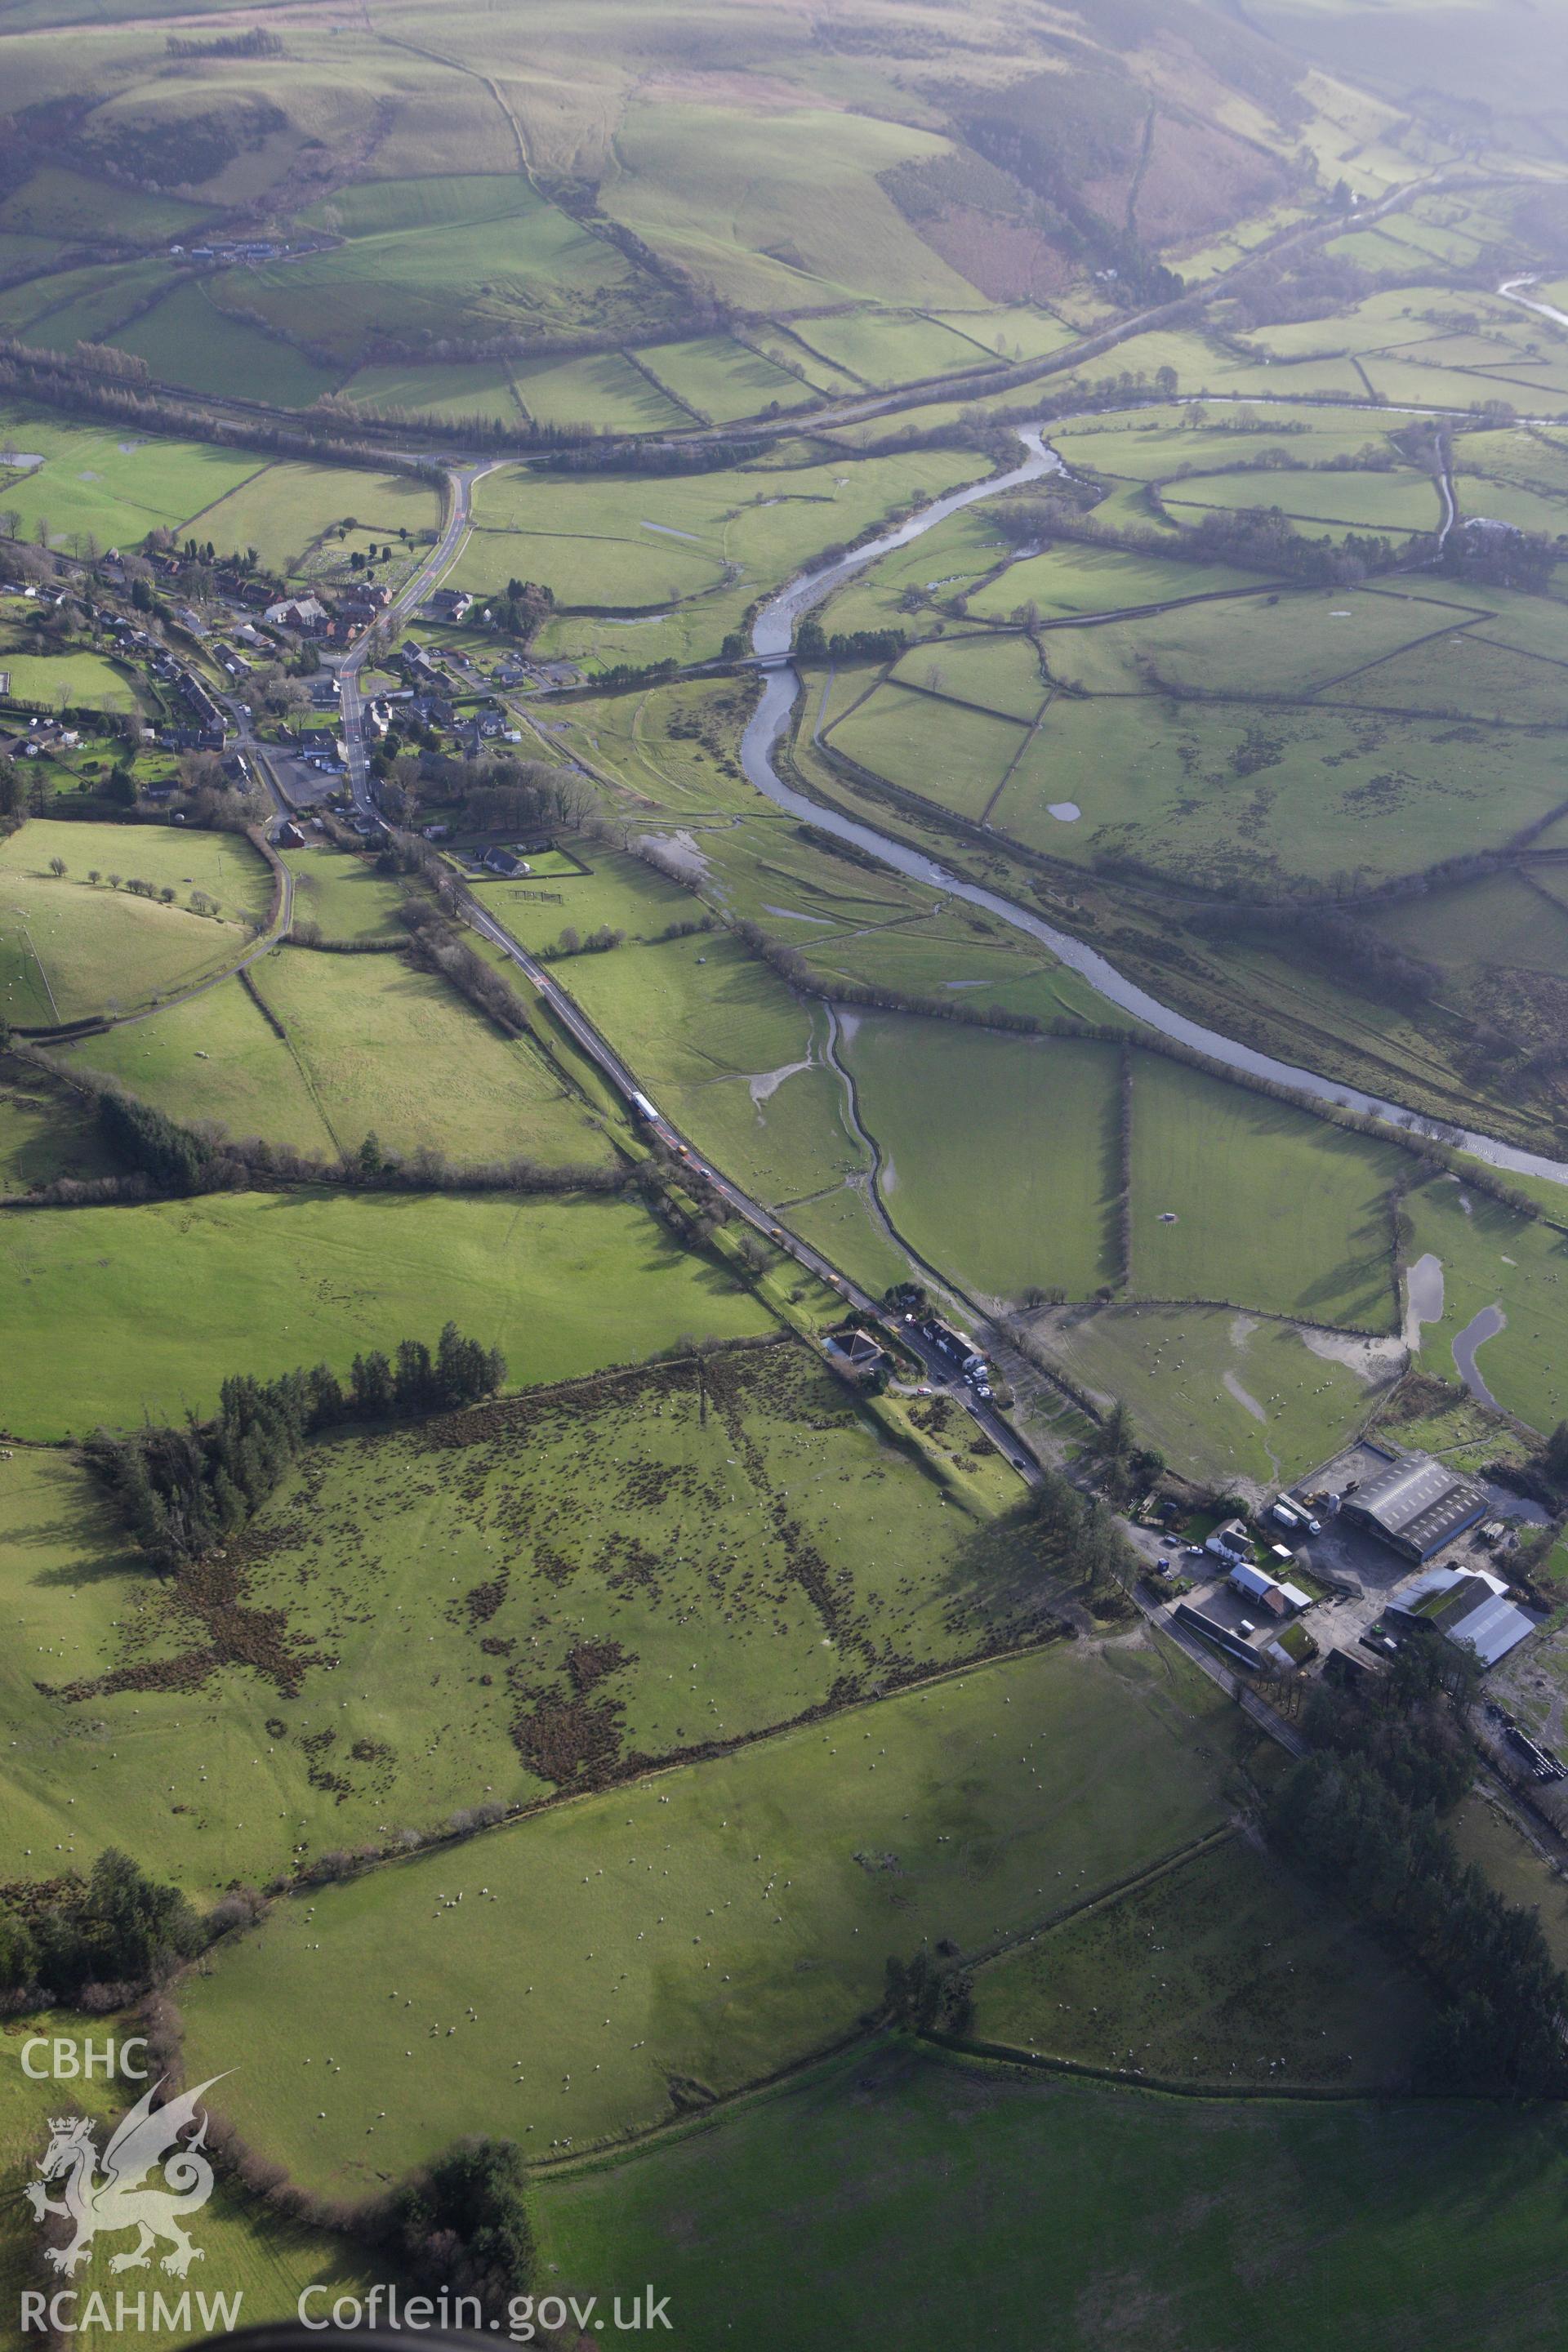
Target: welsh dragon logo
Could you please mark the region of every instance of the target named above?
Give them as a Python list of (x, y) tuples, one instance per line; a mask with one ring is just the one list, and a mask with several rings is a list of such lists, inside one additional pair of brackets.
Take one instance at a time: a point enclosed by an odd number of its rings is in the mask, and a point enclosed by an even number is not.
[[(208, 2120), (197, 2111), (202, 2095), (221, 2077), (213, 2077), (155, 2110), (151, 2104), (160, 2084), (153, 2084), (114, 2129), (100, 2160), (91, 2121), (79, 2116), (50, 2120), (51, 2139), (39, 2165), (39, 2177), (24, 2190), (37, 2221), (55, 2215), (74, 2224), (74, 2235), (65, 2247), (46, 2249), (46, 2260), (58, 2272), (70, 2275), (91, 2258), (93, 2239), (133, 2229), (140, 2232), (135, 2247), (111, 2257), (109, 2267), (114, 2273), (148, 2265), (156, 2244), (166, 2242), (171, 2251), (162, 2258), (162, 2270), (182, 2278), (203, 2252), (192, 2244), (182, 2222), (206, 2204), (214, 2185), (213, 2167), (204, 2151)], [(166, 2186), (143, 2186), (148, 2175), (161, 2166)], [(47, 2187), (56, 2180), (64, 2184), (59, 2198), (50, 2198)], [(180, 2136), (195, 2125), (194, 2136), (181, 2146)]]

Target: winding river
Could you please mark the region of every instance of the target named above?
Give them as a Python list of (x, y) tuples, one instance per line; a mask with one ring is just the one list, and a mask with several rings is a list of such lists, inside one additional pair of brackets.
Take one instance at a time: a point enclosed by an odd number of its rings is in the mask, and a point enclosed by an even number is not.
[[(742, 738), (741, 760), (749, 781), (779, 808), (874, 856), (915, 882), (961, 898), (1031, 937), (1088, 982), (1107, 1002), (1161, 1034), (1202, 1053), (1218, 1064), (1285, 1087), (1313, 1099), (1372, 1115), (1394, 1125), (1420, 1129), (1428, 1124), (1406, 1108), (1263, 1054), (1181, 1014), (1125, 977), (1100, 953), (995, 891), (955, 875), (923, 853), (793, 789), (777, 772), (772, 757), (800, 689), (796, 672), (787, 665), (766, 673), (763, 696)], [(1037, 425), (1019, 428), (1027, 457), (1017, 468), (942, 497), (900, 525), (829, 564), (799, 576), (764, 602), (752, 625), (752, 647), (757, 656), (775, 657), (789, 651), (796, 620), (862, 569), (916, 539), (963, 508), (1066, 468)], [(1445, 1123), (1444, 1131), (1465, 1150), (1503, 1171), (1568, 1182), (1568, 1164)]]

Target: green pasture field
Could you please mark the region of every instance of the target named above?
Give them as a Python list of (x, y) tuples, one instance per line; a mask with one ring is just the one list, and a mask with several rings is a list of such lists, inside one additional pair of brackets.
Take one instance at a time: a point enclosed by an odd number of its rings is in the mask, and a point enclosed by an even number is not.
[(896, 1284), (921, 1276), (905, 1252), (889, 1239), (866, 1196), (864, 1178), (847, 1180), (838, 1187), (791, 1203), (784, 1212), (790, 1231), (822, 1252), (828, 1261), (875, 1297)]
[(371, 408), (399, 408), (448, 421), (477, 415), (513, 424), (521, 415), (507, 364), (499, 362), (402, 362), (366, 367), (356, 372), (342, 388), (346, 396)]
[[(63, 879), (37, 870), (44, 858), (42, 834), (110, 835), (106, 854), (125, 856), (125, 872), (155, 882), (183, 867), (198, 875), (218, 860), (170, 856), (162, 841), (187, 847), (187, 840), (147, 828), (99, 827), (35, 820), (0, 848), (0, 969), (5, 975), (0, 1013), (24, 1026), (48, 1027), (105, 1012), (124, 1011), (195, 983), (236, 961), (262, 917), (250, 911), (244, 926), (233, 917), (216, 921), (189, 911), (187, 887), (172, 907), (85, 879), (93, 842), (66, 839), (59, 850), (77, 852)], [(254, 882), (245, 865), (255, 854), (232, 836), (191, 835), (188, 844), (224, 839), (230, 845), (228, 872), (254, 906)]]
[(967, 338), (927, 315), (880, 310), (861, 310), (796, 321), (794, 331), (812, 351), (874, 387), (918, 382), (921, 378), (984, 368), (990, 356)]
[[(526, 1384), (577, 1376), (605, 1363), (639, 1360), (689, 1333), (744, 1337), (772, 1328), (767, 1313), (716, 1264), (677, 1246), (640, 1207), (617, 1200), (301, 1192), (289, 1195), (228, 1194), (149, 1207), (41, 1211), (11, 1220), (0, 1234), (0, 1293), (15, 1346), (0, 1387), (0, 1426), (37, 1439), (213, 1408), (221, 1381), (237, 1370), (265, 1377), (323, 1359), (345, 1374), (355, 1352), (419, 1334), (432, 1339), (448, 1318), (507, 1355), (512, 1381)], [(179, 1264), (179, 1315), (171, 1313), (171, 1266)]]
[[(301, 2290), (315, 2283), (328, 2289), (321, 2309), (338, 2294), (363, 2294), (374, 2277), (392, 2274), (384, 2260), (374, 2262), (343, 2240), (289, 2222), (258, 2206), (220, 2177), (196, 2230), (202, 2260), (184, 2284), (160, 2274), (97, 2282), (110, 2315), (115, 2315), (117, 2288), (132, 2314), (138, 2292), (145, 2294), (144, 2324), (134, 2331), (144, 2352), (174, 2352), (191, 2340), (189, 2328), (159, 2326), (156, 2295), (176, 2313), (187, 2289), (195, 2325), (221, 2326), (226, 2297), (247, 2321), (294, 2319)], [(40, 2286), (39, 2238), (20, 2190), (33, 2178), (49, 2139), (51, 2118), (63, 2111), (92, 2118), (100, 2151), (113, 2124), (144, 2086), (104, 2078), (100, 2069), (105, 2042), (125, 2040), (134, 2030), (129, 2015), (87, 2022), (68, 2011), (47, 2011), (9, 2018), (0, 2043), (0, 2293), (9, 2297)], [(37, 2080), (23, 2070), (23, 2049), (34, 2038), (77, 2044), (79, 2071), (89, 2048), (94, 2053), (95, 2072), (58, 2080), (48, 2072)], [(122, 2331), (92, 2324), (84, 2282), (73, 2340), (85, 2352), (108, 2352), (123, 2342)]]
[[(0, 845), (0, 891), (16, 877), (47, 881), (58, 887), (48, 871), (50, 858), (58, 854), (68, 864), (68, 883), (81, 882), (93, 868), (141, 877), (158, 887), (172, 883), (183, 895), (195, 886), (217, 902), (225, 921), (263, 922), (274, 894), (271, 874), (263, 857), (244, 836), (216, 831), (185, 830), (157, 824), (123, 824), (32, 819)], [(106, 884), (96, 887), (95, 897), (109, 896)]]
[(1551, 493), (1568, 494), (1568, 448), (1543, 429), (1504, 428), (1464, 433), (1455, 442), (1455, 474), (1478, 475)]
[(1416, 2045), (1432, 2020), (1432, 2003), (1421, 1986), (1340, 1908), (1244, 1836), (1232, 1836), (1170, 1871), (1011, 1949), (979, 1973), (972, 2032), (975, 2040), (1171, 2082), (1399, 2090), (1407, 2084)]
[(1161, 488), (1162, 500), (1180, 517), (1189, 519), (1192, 510), (1279, 509), (1294, 522), (1314, 532), (1328, 528), (1394, 533), (1436, 530), (1441, 520), (1440, 499), (1432, 480), (1410, 474), (1360, 472), (1261, 474), (1249, 468), (1241, 472), (1195, 475)]
[[(18, 650), (0, 641), (0, 672), (8, 677), (7, 692), (23, 701), (39, 704), (54, 711), (59, 688), (67, 688), (72, 709), (131, 712), (142, 708), (142, 698), (125, 672), (103, 656), (81, 648), (55, 654)], [(41, 638), (23, 639), (22, 644), (42, 644)]]
[(355, 359), (376, 333), (407, 343), (427, 330), (434, 335), (491, 336), (526, 324), (534, 331), (604, 328), (646, 317), (654, 305), (637, 274), (617, 251), (537, 194), (523, 176), (497, 174), (363, 184), (336, 193), (330, 206), (341, 221), (345, 242), (327, 251), (248, 269), (237, 283), (247, 305), (303, 341)]
[(1118, 1182), (1118, 1073), (1115, 1049), (1085, 1041), (1026, 1041), (896, 1014), (846, 1013), (841, 1018), (864, 1125), (882, 1153), (880, 1190), (892, 1223), (927, 1262), (989, 1298), (1016, 1299), (1027, 1286), (1061, 1285), (1074, 1297), (1087, 1297), (1116, 1273), (1114, 1202)]
[(1400, 1314), (1393, 1267), (1392, 1187), (1409, 1166), (1405, 1154), (1290, 1108), (1151, 1054), (1134, 1061), (1132, 1127), (1132, 1291), (1156, 1298), (1224, 1301), (1382, 1333), (1396, 1328)]
[(116, 334), (117, 346), (146, 359), (154, 377), (204, 393), (238, 396), (284, 406), (305, 407), (337, 385), (342, 371), (323, 368), (288, 343), (231, 316), (200, 283), (178, 285), (162, 302)]
[(728, 337), (713, 337), (648, 346), (637, 355), (644, 366), (680, 402), (687, 403), (717, 423), (756, 416), (771, 407), (788, 409), (810, 404), (815, 397), (811, 388), (744, 345)]
[(168, 266), (161, 260), (124, 264), (87, 266), (26, 281), (0, 297), (0, 317), (28, 346), (71, 354), (78, 340), (108, 341), (129, 317), (169, 282)]
[[(239, 1140), (258, 1137), (326, 1160), (336, 1159), (340, 1145), (303, 1061), (269, 1029), (264, 1015), (237, 978), (226, 978), (183, 1002), (59, 1050), (68, 1066), (111, 1078), (182, 1124), (196, 1126), (210, 1120)], [(348, 1138), (351, 1150), (362, 1139), (357, 1133)]]
[[(1382, 2352), (1415, 2326), (1428, 2352), (1507, 2342), (1517, 2352), (1551, 2352), (1563, 2270), (1553, 2224), (1568, 2179), (1568, 2145), (1558, 2112), (1464, 2102), (1204, 2102), (1023, 2074), (900, 2040), (839, 2058), (717, 2122), (616, 2162), (579, 2168), (540, 2184), (535, 2203), (543, 2250), (561, 2292), (633, 2294), (651, 2277), (675, 2289), (670, 2312), (697, 2352), (716, 2352), (738, 2340), (763, 2352), (818, 2352), (850, 2337), (989, 2336), (1006, 2346), (1039, 2341), (1043, 2324), (1064, 2352), (1115, 2352), (1152, 2322), (1168, 2344), (1262, 2352)], [(954, 2261), (955, 2213), (963, 2216), (963, 2260)]]
[(399, 940), (406, 935), (395, 919), (405, 893), (397, 880), (379, 876), (366, 860), (331, 848), (310, 846), (279, 853), (294, 878), (293, 920), (317, 923), (324, 939), (340, 940), (378, 938)]
[(812, 352), (788, 326), (772, 320), (747, 328), (748, 338), (763, 352), (776, 360), (786, 373), (798, 370), (802, 383), (818, 394), (837, 394), (860, 389), (853, 376)]
[(255, 547), (263, 564), (286, 572), (296, 569), (303, 554), (322, 534), (352, 516), (378, 540), (395, 538), (402, 528), (413, 538), (422, 531), (434, 531), (441, 518), (437, 490), (407, 476), (306, 463), (278, 462), (190, 520), (193, 533), (227, 553)]
[[(981, 505), (959, 511), (918, 539), (858, 572), (822, 606), (820, 616), (827, 632), (894, 627), (922, 635), (932, 626), (929, 612), (903, 610), (901, 600), (910, 589), (928, 597), (932, 604), (945, 605), (950, 598), (969, 596), (971, 584), (995, 567), (1008, 551)], [(983, 618), (1009, 618), (1013, 606), (996, 607), (994, 589), (980, 592), (969, 609)]]
[(373, 1131), (386, 1149), (407, 1154), (422, 1147), (438, 1148), (457, 1162), (500, 1160), (520, 1154), (551, 1165), (605, 1164), (610, 1157), (602, 1131), (531, 1042), (508, 1040), (441, 977), (413, 970), (398, 955), (338, 955), (287, 947), (276, 950), (253, 970), (263, 1002), (281, 1025), (336, 1144), (352, 1151)]
[(1440, 1180), (1411, 1195), (1406, 1205), (1413, 1228), (1407, 1254), (1411, 1262), (1428, 1253), (1439, 1257), (1445, 1276), (1443, 1318), (1421, 1328), (1421, 1355), (1441, 1378), (1451, 1378), (1457, 1370), (1451, 1344), (1480, 1310), (1496, 1303), (1507, 1318), (1506, 1328), (1479, 1346), (1475, 1369), (1502, 1409), (1544, 1433), (1568, 1413), (1568, 1247), (1563, 1234), (1546, 1224), (1521, 1220), (1479, 1193), (1460, 1196), (1461, 1187)]
[[(1388, 435), (1381, 418), (1311, 406), (1277, 405), (1272, 402), (1257, 406), (1222, 405), (1210, 409), (1157, 406), (1120, 416), (1089, 415), (1052, 425), (1050, 436), (1072, 467), (1115, 478), (1177, 484), (1177, 478), (1195, 468), (1216, 471), (1244, 467), (1272, 448), (1309, 467), (1371, 447), (1388, 448)], [(1275, 478), (1268, 469), (1261, 469), (1264, 483)]]
[(1099, 1656), (1058, 1650), (976, 1670), (735, 1754), (556, 1809), (468, 1845), (279, 1906), (266, 1928), (226, 1948), (211, 1976), (182, 1989), (188, 2065), (235, 2067), (223, 2105), (239, 2126), (309, 2180), (349, 2187), (426, 2156), (460, 2131), (506, 2131), (540, 2159), (672, 2116), (679, 2082), (731, 2092), (847, 2032), (881, 1990), (885, 1958), (945, 1935), (971, 1950), (1153, 1860), (1213, 1825), (1227, 1769), (1217, 1700), (1142, 1650)]
[(1335, 699), (1338, 681), (1440, 630), (1448, 644), (1453, 628), (1486, 609), (1486, 598), (1475, 595), (1462, 606), (1427, 597), (1415, 583), (1367, 590), (1290, 591), (1193, 606), (1115, 625), (1104, 636), (1135, 650), (1163, 677), (1215, 695), (1241, 688), (1249, 695), (1293, 699), (1330, 688)]
[[(906, 653), (889, 673), (892, 684), (916, 687), (1018, 719), (1034, 720), (1051, 691), (1035, 646), (1022, 635), (988, 634), (944, 640), (940, 646), (927, 645)], [(927, 712), (928, 721), (944, 717), (940, 710)]]
[(588, 426), (607, 432), (634, 434), (689, 426), (690, 417), (673, 401), (662, 394), (619, 351), (529, 362), (512, 368), (510, 379), (515, 396), (528, 415), (540, 425), (567, 427)]
[(181, 237), (211, 216), (205, 209), (168, 197), (152, 196), (135, 189), (90, 179), (75, 170), (46, 163), (0, 204), (0, 227), (68, 243), (101, 241), (106, 236), (123, 243), (152, 243)]
[(626, 1059), (662, 1112), (742, 1185), (773, 1204), (835, 1184), (864, 1161), (845, 1124), (841, 1082), (825, 1062), (825, 1017), (818, 1007), (801, 1001), (763, 964), (721, 932), (643, 948), (626, 946), (607, 954), (575, 958), (557, 970), (562, 983)]
[(290, 1853), (376, 1839), (388, 1823), (437, 1833), (454, 1809), (487, 1800), (535, 1804), (710, 1742), (742, 1741), (889, 1679), (961, 1664), (998, 1641), (1038, 1639), (1043, 1601), (1026, 1535), (913, 1444), (896, 1403), (862, 1408), (798, 1341), (711, 1360), (700, 1386), (692, 1360), (401, 1430), (347, 1433), (310, 1446), (251, 1529), (225, 1551), (235, 1575), (236, 1640), (129, 1552), (95, 1483), (67, 1457), (37, 1449), (0, 1464), (0, 1568), (16, 1637), (1, 1686), (8, 1875), (37, 1875), (58, 1849), (80, 1864), (115, 1842), (194, 1891), (288, 1868)]
[[(587, 875), (550, 875), (535, 885), (493, 880), (469, 885), (474, 896), (526, 947), (538, 951), (552, 944), (568, 924), (584, 933), (607, 925), (626, 931), (631, 942), (653, 940), (670, 924), (702, 915), (702, 904), (690, 892), (635, 856), (594, 845), (588, 852), (593, 868)], [(564, 958), (555, 976), (570, 992), (589, 959)], [(687, 941), (693, 953), (706, 952), (706, 940)], [(543, 889), (557, 895), (550, 899), (533, 894)]]
[(1518, 530), (1555, 539), (1568, 532), (1568, 496), (1500, 480), (1492, 476), (1468, 472), (1457, 478), (1456, 488), (1462, 518), (1480, 516), (1510, 524)]
[[(1555, 1871), (1501, 1809), (1479, 1792), (1469, 1794), (1446, 1822), (1464, 1862), (1473, 1863), (1505, 1900), (1534, 1909), (1556, 1966), (1568, 1966), (1568, 1895)], [(1528, 1654), (1545, 1664), (1555, 1680), (1562, 1677), (1556, 1642), (1535, 1645)], [(1530, 1721), (1528, 1702), (1517, 1686), (1509, 1692), (1508, 1704)]]
[(1332, 689), (1335, 698), (1386, 710), (1440, 711), (1497, 726), (1510, 720), (1540, 728), (1560, 724), (1568, 669), (1563, 662), (1503, 647), (1479, 632), (1458, 628), (1382, 662)]
[[(831, 461), (777, 472), (755, 467), (693, 477), (591, 477), (567, 480), (507, 468), (483, 478), (475, 492), (476, 542), (481, 552), (459, 560), (458, 574), (502, 578), (504, 563), (523, 577), (548, 576), (562, 600), (615, 607), (650, 603), (715, 585), (728, 562), (738, 566), (750, 592), (783, 581), (827, 542), (851, 540), (893, 509), (974, 479), (984, 462), (963, 452), (923, 452), (883, 459)], [(495, 532), (509, 536), (488, 551), (483, 542)]]
[[(901, 788), (975, 822), (986, 815), (1027, 731), (1019, 722), (933, 700), (887, 684), (839, 722), (825, 739), (833, 749)], [(921, 653), (921, 664), (930, 662), (930, 653)]]
[(43, 463), (12, 472), (0, 485), (0, 505), (16, 513), (18, 535), (30, 539), (41, 522), (47, 524), (52, 541), (62, 542), (74, 531), (91, 531), (102, 545), (136, 546), (153, 528), (180, 528), (262, 470), (255, 456), (162, 437), (149, 438), (117, 428), (59, 421), (9, 403), (0, 412), (0, 441), (5, 452), (41, 457)]
[[(1489, 727), (1479, 740), (1443, 720), (1279, 703), (1171, 704), (1153, 695), (1072, 698), (1058, 695), (989, 816), (994, 828), (1058, 856), (1088, 856), (1108, 846), (1135, 850), (1140, 861), (1207, 883), (1352, 871), (1380, 878), (1501, 843), (1559, 803), (1562, 784), (1546, 736), (1516, 727)], [(1083, 826), (1059, 824), (1047, 814), (1051, 803), (1076, 803), (1083, 813)], [(1048, 646), (1053, 664), (1059, 659), (1060, 637)]]
[(1300, 1475), (1336, 1451), (1370, 1409), (1404, 1360), (1393, 1345), (1342, 1339), (1224, 1308), (1131, 1306), (1073, 1310), (1052, 1318), (1038, 1335), (1079, 1381), (1105, 1397), (1124, 1400), (1142, 1434), (1180, 1471), (1203, 1482), (1250, 1481), (1260, 1490)]
[(1003, 359), (1044, 357), (1065, 347), (1072, 339), (1071, 330), (1053, 315), (1021, 301), (988, 309), (933, 314), (939, 322)]
[[(943, 142), (900, 123), (812, 105), (807, 98), (799, 107), (758, 114), (719, 104), (633, 101), (622, 115), (615, 138), (615, 169), (600, 189), (601, 207), (731, 302), (755, 312), (870, 296), (885, 302), (962, 307), (973, 291), (906, 222), (875, 176), (898, 163), (943, 153)], [(804, 322), (808, 340), (817, 320)]]
[(818, 976), (890, 985), (942, 1006), (954, 995), (984, 1008), (1030, 1013), (1048, 1021), (1066, 1012), (1085, 1018), (1100, 1019), (1104, 1003), (1044, 950), (1017, 934), (996, 939), (979, 936), (934, 915), (927, 921), (894, 923), (842, 936), (816, 939), (805, 950), (806, 959)]
[[(1174, 554), (1170, 558), (1128, 554), (1119, 550), (1063, 541), (1035, 556), (1023, 558), (964, 599), (969, 617), (978, 620), (1008, 620), (1023, 606), (1033, 604), (1043, 618), (1076, 617), (1184, 597), (1210, 598), (1227, 591), (1264, 586), (1256, 576), (1228, 567), (1188, 563)], [(1248, 599), (1229, 598), (1221, 608), (1228, 619), (1247, 609)]]
[(47, 1183), (62, 1175), (84, 1180), (116, 1171), (100, 1142), (85, 1106), (68, 1089), (28, 1065), (8, 1055), (0, 1059), (0, 1193), (19, 1193)]

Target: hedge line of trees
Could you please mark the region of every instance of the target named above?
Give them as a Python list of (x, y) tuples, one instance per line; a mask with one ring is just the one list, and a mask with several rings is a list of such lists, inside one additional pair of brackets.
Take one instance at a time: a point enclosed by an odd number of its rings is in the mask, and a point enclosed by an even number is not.
[(241, 1528), (268, 1498), (310, 1436), (349, 1420), (370, 1420), (455, 1409), (494, 1393), (505, 1381), (506, 1362), (500, 1351), (466, 1338), (448, 1321), (434, 1355), (423, 1341), (404, 1339), (392, 1361), (378, 1349), (355, 1357), (347, 1391), (328, 1365), (293, 1371), (264, 1383), (244, 1375), (225, 1381), (215, 1418), (180, 1427), (147, 1425), (124, 1437), (100, 1429), (83, 1448), (84, 1458), (107, 1487), (136, 1544), (161, 1571), (173, 1572)]
[(1346, 1896), (1439, 1988), (1442, 2005), (1417, 2058), (1418, 2077), (1431, 2088), (1503, 2092), (1519, 2096), (1562, 2095), (1568, 2087), (1564, 2024), (1568, 2018), (1568, 1979), (1554, 1966), (1535, 1911), (1509, 1904), (1459, 1855), (1440, 1817), (1467, 1789), (1472, 1773), (1463, 1716), (1479, 1676), (1477, 1661), (1432, 1634), (1411, 1633), (1389, 1674), (1364, 1695), (1318, 1684), (1304, 1720), (1316, 1751), (1296, 1765), (1270, 1801), (1271, 1826), (1315, 1875)]
[(46, 1900), (0, 1904), (0, 2001), (10, 2007), (19, 1999), (48, 1995), (100, 2011), (116, 2007), (205, 1947), (211, 1932), (178, 1889), (153, 1882), (128, 1855), (110, 1848), (98, 1857), (87, 1880), (51, 1881)]

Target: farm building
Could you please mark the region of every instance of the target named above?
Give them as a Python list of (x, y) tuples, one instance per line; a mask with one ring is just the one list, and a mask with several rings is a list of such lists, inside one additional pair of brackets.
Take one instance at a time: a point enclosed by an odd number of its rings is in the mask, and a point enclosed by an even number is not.
[(1489, 1504), (1480, 1487), (1426, 1454), (1403, 1455), (1342, 1504), (1342, 1516), (1415, 1562), (1425, 1562), (1486, 1514)]
[(1427, 1571), (1388, 1602), (1390, 1612), (1436, 1625), (1449, 1640), (1474, 1650), (1484, 1666), (1493, 1665), (1535, 1629), (1534, 1620), (1508, 1600), (1506, 1581), (1486, 1570), (1443, 1566)]
[(1279, 1618), (1294, 1614), (1310, 1606), (1310, 1597), (1296, 1586), (1279, 1581), (1260, 1570), (1245, 1563), (1239, 1563), (1233, 1568), (1228, 1580), (1231, 1588), (1247, 1599), (1258, 1603)]

